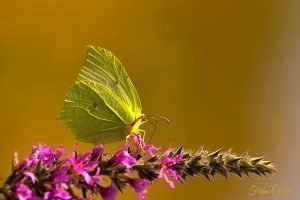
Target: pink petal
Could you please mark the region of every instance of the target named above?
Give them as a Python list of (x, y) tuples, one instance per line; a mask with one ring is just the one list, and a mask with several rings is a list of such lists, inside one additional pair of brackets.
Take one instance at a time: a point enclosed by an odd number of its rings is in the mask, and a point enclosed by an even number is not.
[(146, 191), (146, 186), (150, 186), (151, 185), (151, 181), (150, 181), (146, 179), (137, 178), (135, 179), (131, 179), (130, 182), (131, 186), (135, 189), (135, 191), (137, 194), (139, 200), (144, 200), (146, 197), (147, 189)]
[(183, 180), (182, 179), (181, 174), (175, 170), (169, 168), (165, 170), (170, 176), (172, 178), (176, 180), (177, 181)]
[(163, 169), (160, 171), (159, 178), (164, 178), (167, 183), (173, 188), (175, 188), (174, 182), (168, 178), (167, 174), (165, 173)]
[(30, 171), (26, 171), (22, 173), (26, 175), (31, 179), (31, 180), (33, 183), (38, 182), (38, 180), (34, 174)]
[(30, 200), (32, 197), (32, 192), (29, 188), (29, 187), (24, 184), (22, 184), (22, 183), (18, 185), (16, 191), (17, 195), (19, 199), (20, 200)]
[(145, 150), (152, 156), (156, 155), (154, 154), (154, 150), (156, 150), (156, 151), (160, 149), (158, 146), (158, 148), (152, 145), (146, 145), (144, 146), (144, 150)]
[(94, 182), (91, 177), (86, 171), (83, 171), (79, 173), (84, 177), (84, 178), (87, 184), (89, 185), (93, 185)]
[(102, 195), (103, 200), (115, 200), (116, 198), (116, 196), (119, 190), (118, 189), (114, 184), (112, 184), (108, 187), (101, 187), (100, 191), (101, 197)]

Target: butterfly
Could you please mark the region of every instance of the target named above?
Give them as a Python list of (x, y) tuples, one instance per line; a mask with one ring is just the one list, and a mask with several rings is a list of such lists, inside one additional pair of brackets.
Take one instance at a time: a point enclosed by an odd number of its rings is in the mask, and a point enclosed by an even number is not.
[(58, 118), (61, 121), (69, 128), (79, 141), (97, 144), (98, 143), (105, 143), (117, 141), (125, 139), (132, 135), (139, 135), (146, 132), (139, 127), (147, 121), (147, 116), (141, 113), (142, 108), (139, 96), (135, 88), (118, 58), (112, 52), (100, 47), (88, 46), (87, 56), (83, 67), (74, 84), (68, 91), (65, 97), (64, 104)]

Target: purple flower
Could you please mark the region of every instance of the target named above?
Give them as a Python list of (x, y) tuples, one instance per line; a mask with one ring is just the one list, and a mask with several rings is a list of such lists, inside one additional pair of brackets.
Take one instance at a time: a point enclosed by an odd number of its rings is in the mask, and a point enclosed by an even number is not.
[(37, 153), (40, 160), (41, 160), (46, 163), (47, 162), (52, 162), (56, 160), (61, 157), (64, 152), (64, 148), (63, 147), (59, 147), (55, 153), (54, 149), (43, 144), (39, 144), (38, 147), (34, 146), (33, 145), (32, 151), (33, 153)]
[(151, 181), (150, 181), (146, 179), (136, 178), (137, 179), (132, 179), (130, 180), (130, 184), (135, 190), (135, 191), (137, 194), (139, 200), (145, 200), (146, 197), (145, 196), (147, 192), (146, 188), (144, 187), (149, 186), (151, 185)]
[(31, 168), (36, 166), (39, 161), (38, 156), (36, 153), (34, 153), (31, 155), (22, 162), (17, 166), (16, 167), (17, 169), (21, 171), (27, 168)]
[[(75, 149), (70, 156), (66, 158), (61, 157), (64, 151), (62, 147), (57, 150), (55, 150), (45, 145), (41, 144), (33, 148), (31, 155), (25, 161), (19, 162), (16, 152), (14, 157), (12, 174), (6, 180), (0, 188), (0, 195), (4, 196), (8, 199), (33, 200), (68, 200), (72, 199), (91, 200), (89, 196), (94, 197), (100, 194), (104, 200), (115, 200), (119, 190), (120, 192), (128, 185), (134, 189), (139, 200), (145, 200), (147, 192), (146, 188), (159, 179), (164, 179), (173, 189), (175, 186), (173, 181), (182, 181), (186, 178), (198, 175), (203, 175), (209, 179), (215, 175), (215, 166), (210, 166), (209, 163), (214, 162), (219, 166), (217, 171), (222, 175), (226, 177), (230, 174), (236, 174), (240, 176), (251, 173), (267, 175), (273, 173), (275, 170), (271, 162), (262, 160), (262, 158), (252, 158), (247, 155), (239, 157), (229, 152), (225, 152), (218, 151), (211, 153), (205, 150), (195, 152), (187, 151), (181, 147), (177, 150), (169, 147), (165, 153), (155, 152), (156, 155), (150, 158), (158, 148), (151, 145), (146, 145), (142, 138), (132, 135), (134, 142), (133, 146), (128, 142), (114, 155), (107, 153), (103, 153), (103, 145), (97, 145), (90, 151), (78, 155)], [(111, 181), (110, 186), (102, 186), (102, 175), (108, 177)], [(250, 168), (242, 168), (242, 163), (247, 163), (254, 166)], [(199, 163), (207, 166), (206, 171), (198, 167)], [(232, 163), (226, 162), (233, 159)], [(78, 194), (81, 189), (82, 195)]]
[(147, 151), (151, 156), (152, 156), (156, 155), (154, 154), (154, 150), (156, 150), (156, 151), (160, 149), (161, 148), (158, 148), (152, 145), (148, 145), (148, 144), (146, 145), (144, 141), (141, 137), (134, 135), (132, 136), (134, 140), (136, 146), (142, 149)]
[(26, 171), (22, 173), (24, 174), (30, 178), (32, 182), (33, 183), (38, 182), (38, 180), (36, 176), (30, 171)]
[(100, 187), (100, 193), (103, 199), (104, 200), (115, 200), (116, 196), (118, 192), (118, 188), (113, 184), (109, 185), (111, 186), (105, 187)]
[[(74, 149), (72, 156), (69, 157), (68, 160), (71, 164), (74, 170), (75, 171), (79, 173), (83, 176), (85, 180), (88, 185), (92, 185), (96, 182), (102, 180), (100, 173), (100, 168), (98, 167), (99, 163), (96, 161), (91, 161), (91, 153), (89, 152), (87, 152), (82, 155), (79, 155), (79, 157)], [(92, 173), (93, 173), (93, 175), (89, 174)]]
[(30, 157), (26, 159), (20, 167), (21, 168), (32, 167), (36, 166), (39, 161), (41, 161), (42, 164), (47, 167), (50, 167), (53, 163), (54, 162), (60, 158), (64, 152), (64, 148), (62, 147), (58, 148), (57, 151), (54, 151), (54, 149), (43, 144), (39, 144), (38, 146), (33, 146), (32, 149), (32, 153)]
[(172, 150), (170, 147), (165, 153), (164, 158), (162, 162), (162, 167), (159, 174), (159, 178), (165, 178), (166, 182), (169, 183), (172, 188), (176, 187), (175, 186), (173, 181), (168, 178), (168, 175), (172, 178), (178, 181), (182, 180), (181, 174), (177, 171), (173, 169), (172, 170), (172, 166), (176, 164), (182, 160), (183, 154), (181, 153), (173, 157), (170, 156)]
[(67, 200), (72, 199), (71, 195), (66, 191), (58, 187), (55, 188), (51, 191), (46, 192), (44, 196), (44, 199), (47, 200)]
[(21, 183), (17, 185), (16, 189), (16, 193), (19, 200), (28, 200), (32, 199), (33, 195), (32, 196), (32, 192), (29, 187), (22, 183)]
[(115, 161), (122, 164), (128, 168), (131, 168), (137, 161), (135, 157), (128, 152), (128, 147), (127, 145), (125, 146), (120, 150), (116, 153), (114, 157)]
[(55, 184), (65, 183), (69, 181), (73, 176), (69, 174), (68, 175), (69, 168), (70, 170), (69, 166), (65, 166), (63, 167), (62, 167), (53, 172), (52, 176), (51, 177), (51, 182)]

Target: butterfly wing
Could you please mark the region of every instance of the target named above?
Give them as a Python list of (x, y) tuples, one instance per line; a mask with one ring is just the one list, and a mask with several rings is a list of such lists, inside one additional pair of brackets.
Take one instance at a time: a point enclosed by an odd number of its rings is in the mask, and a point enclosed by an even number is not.
[(78, 77), (77, 76), (77, 81), (93, 81), (99, 83), (104, 86), (111, 90), (115, 95), (121, 99), (130, 107), (130, 111), (132, 112), (132, 116), (130, 116), (126, 122), (127, 124), (133, 123), (135, 119), (141, 115), (141, 104), (140, 99), (137, 92), (127, 74), (124, 68), (118, 58), (111, 52), (103, 48), (99, 47), (89, 46), (88, 48), (87, 57), (82, 70)]
[(125, 138), (128, 133), (128, 124), (132, 124), (141, 114), (141, 105), (139, 97), (125, 70), (118, 59), (110, 52), (102, 48), (89, 46), (88, 51), (88, 55), (85, 64), (74, 85), (69, 90), (66, 95), (63, 108), (58, 118), (67, 125), (80, 141), (95, 143), (103, 143), (121, 140)]
[(85, 142), (97, 143), (104, 142), (111, 142), (121, 140), (126, 137), (126, 129), (122, 120), (107, 106), (103, 100), (87, 83), (83, 82), (78, 82), (73, 85), (68, 91), (66, 95), (63, 108), (59, 116), (59, 120), (63, 121), (70, 129), (75, 135), (78, 140)]

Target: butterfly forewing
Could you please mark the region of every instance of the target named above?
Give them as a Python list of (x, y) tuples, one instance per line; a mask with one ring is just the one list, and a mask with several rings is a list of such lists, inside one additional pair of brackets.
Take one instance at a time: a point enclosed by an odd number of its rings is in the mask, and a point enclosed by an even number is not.
[(82, 81), (86, 80), (90, 81), (94, 81), (102, 84), (111, 90), (117, 96), (123, 100), (130, 108), (132, 112), (136, 117), (140, 116), (141, 112), (141, 103), (137, 92), (129, 78), (124, 68), (121, 63), (115, 55), (109, 51), (100, 47), (88, 46), (88, 52), (87, 57), (83, 68), (76, 81)]

